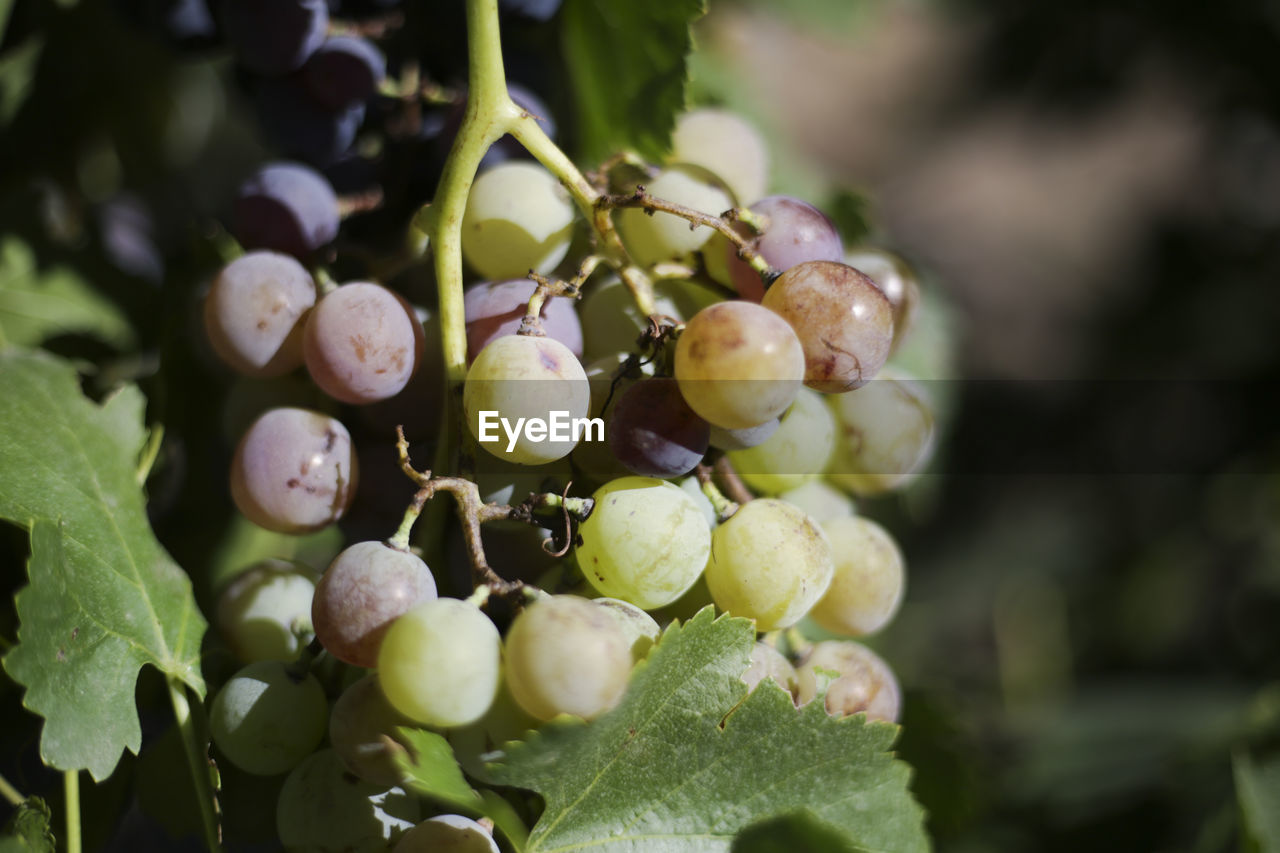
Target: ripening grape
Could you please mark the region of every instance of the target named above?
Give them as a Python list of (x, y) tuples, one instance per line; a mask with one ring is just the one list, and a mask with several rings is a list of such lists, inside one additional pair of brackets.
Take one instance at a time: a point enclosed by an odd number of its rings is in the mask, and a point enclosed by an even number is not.
[(296, 678), (290, 673), (289, 665), (279, 661), (258, 661), (239, 670), (216, 694), (209, 712), (210, 733), (214, 742), (230, 761), (242, 770), (257, 775), (273, 775), (286, 772), (313, 751), (324, 737), (328, 709), (323, 690), (317, 680), (307, 672)]
[(748, 502), (713, 532), (711, 559), (706, 568), (707, 586), (717, 606), (732, 615), (755, 619), (759, 632), (791, 627), (804, 617), (825, 592), (832, 579), (834, 568), (829, 544), (820, 526), (798, 509), (779, 500), (765, 498)]
[(340, 422), (318, 412), (293, 408), (276, 408), (265, 413), (252, 424), (239, 443), (231, 465), (231, 493), (237, 508), (253, 523), (275, 532), (295, 534), (318, 530), (343, 517), (355, 492), (357, 467), (349, 433)]
[(330, 744), (348, 771), (371, 783), (388, 786), (399, 784), (404, 776), (395, 763), (397, 755), (406, 755), (406, 748), (396, 730), (400, 727), (413, 727), (413, 722), (390, 706), (383, 694), (376, 675), (370, 674), (348, 687), (333, 704), (328, 727)]
[(710, 430), (709, 439), (710, 445), (719, 449), (727, 451), (741, 450), (758, 446), (768, 440), (778, 429), (782, 420), (776, 417), (755, 426), (741, 429), (727, 429), (713, 425)]
[[(842, 243), (834, 225), (821, 211), (804, 201), (788, 196), (771, 196), (749, 205), (751, 212), (767, 218), (766, 227), (753, 241), (753, 247), (774, 269), (784, 272), (801, 263), (813, 261), (841, 261), (843, 257)], [(759, 303), (766, 292), (760, 274), (737, 255), (737, 249), (725, 240), (725, 257), (731, 282), (742, 298)]]
[(308, 96), (324, 107), (335, 111), (365, 102), (375, 93), (386, 74), (386, 59), (380, 50), (370, 41), (362, 37), (349, 35), (336, 35), (330, 37), (316, 49), (304, 65), (302, 75)]
[(675, 601), (691, 587), (706, 565), (712, 537), (704, 515), (692, 498), (680, 488), (663, 480), (641, 477), (624, 477), (606, 484), (594, 493), (595, 507), (579, 528), (580, 543), (575, 552), (582, 575), (603, 595), (622, 599), (647, 610)]
[(423, 724), (439, 727), (462, 726), (479, 720), (493, 703), (499, 687), (501, 671), (501, 637), (489, 618), (473, 604), (456, 599), (442, 598), (419, 604), (396, 620), (385, 635), (377, 659), (378, 676), (385, 696), (396, 710)]
[[(639, 379), (653, 375), (654, 366), (653, 362), (625, 370), (626, 357), (619, 352), (590, 362), (585, 368), (590, 387), (589, 415), (604, 420), (604, 434), (607, 438), (613, 411), (620, 396)], [(570, 456), (574, 469), (591, 484), (600, 485), (616, 478), (629, 475), (630, 471), (616, 459), (607, 441), (581, 441)], [(623, 373), (615, 381), (614, 376), (621, 368)], [(603, 408), (606, 402), (610, 403), (608, 409)]]
[(465, 260), (482, 276), (492, 280), (510, 279), (526, 275), (530, 270), (545, 274), (554, 269), (568, 251), (574, 221), (574, 208), (566, 190), (545, 168), (530, 162), (509, 161), (493, 167), (476, 178), (469, 195), (462, 225), (462, 249)]
[(892, 376), (880, 378), (851, 393), (827, 398), (835, 415), (838, 429), (836, 447), (827, 472), (828, 479), (839, 487), (856, 495), (873, 495), (894, 489), (903, 485), (926, 464), (933, 448), (934, 420), (932, 409), (920, 386), (900, 372)]
[(229, 366), (246, 376), (265, 377), (281, 376), (302, 364), (302, 325), (299, 321), (315, 303), (317, 289), (310, 273), (291, 256), (264, 250), (245, 254), (223, 267), (211, 285), (204, 303), (204, 325), (210, 343), (220, 358)]
[[(582, 300), (579, 311), (585, 340), (584, 348), (588, 358), (593, 360), (607, 357), (620, 351), (632, 351), (638, 337), (649, 325), (649, 319), (641, 313), (628, 287), (617, 276), (606, 279), (590, 288)], [(722, 300), (721, 294), (711, 287), (696, 281), (685, 279), (664, 279), (654, 283), (655, 312), (681, 321), (691, 317), (703, 308)]]
[(883, 366), (888, 356), (893, 337), (893, 317), (891, 305), (873, 281), (852, 267), (837, 262), (813, 261), (794, 266), (780, 276), (765, 295), (762, 305), (785, 318), (796, 331), (804, 349), (806, 386), (828, 393), (841, 393), (856, 389), (875, 376)]
[(594, 604), (603, 608), (618, 621), (629, 641), (633, 661), (639, 661), (647, 655), (650, 649), (658, 640), (661, 633), (660, 627), (656, 620), (642, 609), (627, 601), (609, 597), (603, 597), (590, 600)]
[(223, 639), (242, 662), (269, 660), (291, 661), (297, 657), (305, 641), (299, 637), (298, 628), (305, 635), (310, 634), (312, 600), (315, 588), (315, 573), (303, 564), (277, 559), (264, 559), (241, 572), (219, 593), (214, 620)]
[(732, 112), (715, 108), (699, 108), (681, 115), (677, 120), (672, 136), (673, 160), (694, 164), (710, 170), (723, 180), (742, 205), (751, 204), (762, 197), (767, 187), (769, 161), (768, 150), (763, 139), (754, 126)]
[(887, 663), (867, 647), (852, 641), (824, 641), (815, 644), (798, 669), (798, 703), (804, 705), (816, 697), (818, 684), (817, 669), (831, 670), (839, 675), (829, 684), (824, 705), (829, 715), (844, 716), (865, 711), (868, 719), (896, 722), (900, 713), (901, 693), (896, 677)]
[(375, 665), (383, 638), (394, 621), (411, 608), (438, 597), (435, 581), (425, 562), (410, 552), (394, 548), (377, 541), (363, 541), (349, 546), (336, 556), (317, 585), (312, 610), (312, 621), (317, 637), (328, 652), (344, 662), (368, 668)]
[(798, 678), (796, 670), (789, 660), (774, 647), (763, 642), (757, 642), (752, 649), (749, 666), (740, 678), (748, 685), (749, 692), (754, 690), (762, 680), (771, 679), (794, 697), (798, 690)]
[(223, 5), (225, 30), (241, 64), (253, 72), (266, 76), (284, 75), (299, 68), (324, 40), (329, 20), (328, 7), (325, 0), (227, 0)]
[(778, 498), (799, 508), (821, 525), (830, 520), (856, 515), (854, 503), (847, 495), (821, 479), (813, 479), (796, 488), (780, 494)]
[(709, 425), (686, 404), (676, 379), (660, 377), (636, 383), (618, 396), (609, 419), (607, 434), (609, 446), (617, 460), (632, 473), (650, 477), (671, 478), (688, 473), (701, 461), (708, 449)]
[(614, 617), (590, 601), (576, 596), (559, 595), (534, 601), (515, 618), (506, 637), (507, 682), (513, 696), (523, 709), (537, 719), (548, 720), (562, 713), (592, 719), (615, 706), (624, 693), (632, 665), (630, 642)]
[(312, 310), (306, 322), (304, 336), (305, 363), (312, 378), (327, 394), (343, 402), (354, 404), (367, 404), (392, 397), (405, 387), (416, 369), (424, 348), (423, 328), (408, 303), (397, 294), (379, 285), (366, 282), (356, 282), (343, 285), (324, 296)]
[(735, 429), (754, 427), (783, 413), (795, 399), (805, 372), (804, 350), (792, 327), (778, 315), (761, 306), (746, 302), (734, 301), (715, 304), (701, 311), (689, 320), (677, 343), (675, 358), (675, 375), (684, 398), (695, 412), (714, 426)]
[[(469, 359), (473, 360), (482, 349), (496, 338), (515, 334), (519, 329), (536, 286), (533, 281), (525, 278), (496, 282), (484, 282), (468, 288), (464, 295), (464, 303)], [(544, 334), (564, 344), (576, 357), (583, 354), (583, 330), (572, 299), (555, 296), (544, 301), (539, 315)]]
[(893, 310), (894, 335), (891, 352), (896, 350), (914, 323), (916, 311), (920, 301), (919, 285), (917, 275), (901, 257), (880, 249), (869, 247), (859, 247), (849, 251), (843, 261), (862, 272), (873, 280), (889, 301)]
[(754, 447), (730, 452), (728, 456), (735, 469), (747, 485), (759, 492), (772, 495), (797, 487), (820, 476), (825, 470), (834, 449), (836, 428), (835, 419), (821, 395), (804, 387), (790, 408), (782, 417), (780, 426), (766, 441)]
[[(534, 465), (548, 462), (565, 457), (585, 434), (581, 422), (575, 426), (574, 420), (586, 418), (590, 399), (589, 383), (579, 361), (567, 347), (552, 338), (511, 335), (494, 340), (484, 348), (469, 368), (464, 388), (464, 405), (470, 430), (482, 448), (497, 457), (516, 463)], [(516, 438), (511, 440), (499, 419), (505, 419)]]
[[(647, 265), (666, 260), (675, 260), (700, 249), (715, 232), (710, 227), (701, 225), (691, 228), (688, 220), (666, 212), (649, 213), (640, 209), (630, 208), (620, 211), (617, 217), (617, 228), (628, 250), (638, 264)], [(651, 196), (679, 204), (716, 217), (733, 206), (733, 199), (710, 173), (698, 167), (684, 165), (665, 168), (654, 178), (643, 184)]]
[(830, 587), (810, 612), (810, 617), (820, 626), (833, 633), (849, 636), (859, 636), (876, 632), (889, 622), (898, 610), (904, 594), (905, 572), (903, 556), (892, 536), (882, 527), (869, 519), (853, 516), (831, 520), (822, 525), (830, 541), (835, 565), (835, 573)]
[(324, 176), (307, 166), (290, 161), (265, 164), (239, 187), (233, 207), (233, 233), (245, 250), (262, 249), (286, 253), (305, 260), (336, 237), (339, 227), (339, 207), (333, 188)]
[(499, 849), (490, 832), (474, 820), (457, 814), (444, 814), (427, 819), (408, 832), (393, 848), (392, 853), (499, 853)]
[(420, 819), (420, 800), (398, 787), (389, 788), (361, 780), (350, 774), (332, 749), (322, 749), (307, 758), (290, 773), (280, 790), (276, 806), (276, 826), (278, 839), (288, 853), (383, 853)]

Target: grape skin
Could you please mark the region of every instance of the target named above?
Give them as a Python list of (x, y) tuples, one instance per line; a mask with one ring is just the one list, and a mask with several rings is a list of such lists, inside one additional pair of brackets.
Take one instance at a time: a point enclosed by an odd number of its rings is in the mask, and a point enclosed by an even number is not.
[(552, 338), (511, 335), (494, 340), (478, 355), (468, 371), (464, 387), (464, 406), (470, 431), (482, 448), (492, 455), (511, 462), (533, 465), (554, 461), (567, 455), (577, 443), (571, 436), (563, 441), (533, 441), (522, 432), (511, 451), (507, 452), (508, 438), (501, 426), (494, 426), (488, 433), (495, 441), (481, 442), (480, 412), (495, 412), (514, 426), (519, 418), (539, 418), (549, 423), (552, 412), (564, 412), (569, 419), (586, 418), (590, 400), (590, 386), (581, 364), (569, 349)]
[(347, 770), (364, 780), (378, 785), (391, 786), (401, 783), (403, 774), (396, 764), (396, 756), (407, 755), (407, 749), (396, 730), (400, 727), (412, 726), (413, 722), (395, 710), (387, 701), (380, 688), (376, 675), (370, 674), (347, 688), (333, 705), (328, 726), (330, 743)]
[(383, 853), (419, 821), (420, 800), (398, 787), (389, 788), (360, 780), (347, 772), (333, 749), (322, 749), (307, 758), (290, 773), (280, 790), (276, 806), (277, 836), (288, 853)]
[(616, 705), (624, 693), (632, 664), (630, 644), (614, 617), (588, 600), (574, 596), (561, 595), (537, 600), (520, 613), (512, 623), (506, 638), (507, 679), (512, 695), (524, 710), (539, 720), (549, 720), (562, 713), (593, 719)]
[(756, 128), (736, 114), (723, 109), (703, 108), (686, 112), (678, 118), (672, 136), (672, 159), (697, 165), (710, 170), (723, 180), (741, 205), (751, 204), (763, 195), (767, 186), (769, 162), (768, 149)]
[(308, 673), (298, 680), (292, 677), (285, 663), (277, 661), (258, 661), (239, 670), (215, 696), (209, 712), (210, 733), (214, 742), (232, 763), (246, 772), (257, 775), (273, 775), (286, 772), (312, 752), (324, 737), (328, 708), (324, 693), (318, 681)]
[(718, 303), (701, 311), (689, 320), (677, 343), (675, 358), (675, 374), (685, 399), (696, 413), (711, 424), (729, 429), (741, 429), (756, 426), (781, 414), (792, 404), (799, 390), (805, 370), (803, 349), (791, 326), (777, 314), (752, 303), (736, 301)]
[(421, 358), (425, 343), (423, 329), (410, 306), (397, 294), (377, 284), (357, 282), (343, 285), (324, 296), (311, 312), (304, 330), (304, 357), (309, 374), (321, 389), (339, 401), (354, 404), (366, 404), (390, 398), (406, 387)]
[(806, 386), (827, 393), (843, 393), (860, 387), (877, 374), (887, 360), (893, 337), (892, 307), (874, 282), (858, 271), (841, 263), (814, 261), (792, 267), (776, 280), (764, 297), (763, 305), (786, 319), (796, 331), (804, 348)]
[(299, 321), (316, 302), (316, 287), (311, 275), (293, 257), (273, 252), (259, 251), (246, 254), (226, 265), (215, 278), (205, 298), (203, 316), (207, 337), (218, 356), (229, 366), (243, 375), (262, 378), (279, 377), (302, 364), (302, 325)]
[(259, 125), (267, 139), (284, 154), (299, 158), (318, 166), (325, 167), (335, 164), (352, 148), (365, 117), (365, 104), (359, 101), (335, 110), (315, 102), (305, 87), (303, 80), (291, 76), (262, 81), (258, 85), (255, 100), (256, 114)]
[(798, 622), (824, 594), (832, 579), (834, 568), (829, 544), (820, 526), (797, 508), (776, 499), (763, 498), (747, 503), (713, 531), (711, 557), (705, 572), (708, 589), (717, 606), (732, 615), (755, 619), (759, 632), (790, 627)]
[(264, 249), (289, 254), (306, 261), (320, 248), (334, 239), (339, 231), (338, 201), (332, 187), (324, 176), (307, 166), (291, 162), (275, 162), (263, 166), (241, 185), (234, 201), (233, 232), (245, 250)]
[(816, 698), (819, 668), (835, 672), (837, 676), (830, 684), (826, 693), (825, 708), (832, 716), (845, 716), (865, 711), (868, 720), (897, 722), (901, 706), (901, 691), (894, 673), (887, 663), (868, 648), (855, 641), (822, 641), (815, 644), (797, 670), (799, 686), (798, 703), (804, 705)]
[(904, 559), (895, 541), (885, 529), (869, 519), (851, 516), (826, 522), (822, 525), (831, 543), (835, 566), (835, 574), (831, 585), (810, 613), (810, 617), (823, 628), (833, 633), (848, 636), (859, 636), (874, 633), (884, 627), (895, 615), (903, 599), (905, 583)]
[(365, 101), (373, 95), (386, 73), (386, 58), (373, 43), (362, 37), (339, 35), (328, 38), (309, 58), (302, 69), (308, 95), (320, 104), (332, 110), (340, 110)]
[(424, 821), (405, 835), (396, 845), (391, 853), (499, 853), (499, 849), (490, 832), (472, 819), (457, 814), (449, 814), (433, 817)]
[(574, 221), (574, 209), (566, 190), (547, 170), (536, 164), (520, 161), (511, 161), (495, 166), (478, 177), (472, 185), (462, 223), (462, 251), (467, 263), (483, 277), (493, 280), (510, 279), (525, 275), (531, 270), (544, 274), (551, 272), (567, 254)]
[(728, 458), (747, 485), (759, 492), (771, 495), (797, 487), (821, 475), (826, 468), (835, 446), (836, 425), (834, 417), (820, 395), (808, 389), (801, 389), (794, 403), (781, 419), (780, 427), (766, 441), (752, 448), (729, 452)]
[(336, 556), (317, 586), (312, 609), (312, 620), (317, 637), (328, 652), (344, 662), (368, 668), (375, 665), (380, 644), (391, 625), (399, 616), (414, 607), (437, 597), (436, 582), (425, 562), (410, 552), (396, 549), (376, 540), (352, 544)]
[(314, 572), (302, 564), (278, 559), (265, 559), (249, 567), (235, 577), (218, 596), (215, 619), (220, 634), (240, 660), (247, 663), (264, 660), (290, 661), (296, 658), (304, 643), (293, 630), (295, 625), (309, 625), (315, 585)]
[(763, 642), (757, 642), (752, 649), (749, 666), (740, 679), (747, 684), (749, 693), (754, 691), (758, 684), (766, 679), (771, 679), (794, 697), (798, 690), (798, 678), (796, 670), (789, 660), (774, 647)]
[(934, 419), (931, 407), (918, 384), (898, 371), (892, 376), (878, 379), (852, 393), (827, 398), (835, 415), (838, 429), (836, 448), (827, 471), (827, 478), (837, 486), (855, 495), (874, 495), (902, 487), (927, 463), (934, 444)]
[[(712, 228), (702, 225), (691, 228), (688, 220), (666, 212), (649, 213), (642, 209), (628, 208), (618, 212), (617, 228), (628, 250), (637, 263), (645, 266), (664, 260), (676, 260), (700, 249), (715, 232)], [(689, 166), (673, 166), (665, 169), (645, 184), (645, 189), (651, 196), (679, 204), (716, 217), (734, 206), (731, 196), (714, 182), (714, 178), (704, 170)]]
[(656, 620), (642, 609), (627, 601), (609, 597), (591, 599), (593, 604), (601, 607), (618, 621), (629, 641), (633, 660), (637, 662), (645, 657), (651, 648), (659, 639), (662, 630)]
[[(480, 283), (469, 288), (464, 295), (464, 301), (469, 359), (473, 360), (482, 349), (496, 338), (514, 334), (519, 330), (526, 312), (527, 304), (534, 293), (535, 283), (526, 278), (505, 281)], [(561, 342), (577, 357), (583, 354), (583, 330), (572, 300), (567, 298), (550, 298), (544, 302), (539, 314), (542, 331), (548, 336)]]
[(709, 425), (694, 413), (682, 397), (677, 381), (670, 378), (653, 378), (634, 384), (619, 396), (614, 406), (607, 430), (608, 443), (616, 459), (631, 472), (644, 476), (667, 478), (680, 476), (693, 470), (707, 452), (709, 437)]
[(583, 575), (603, 595), (622, 599), (649, 611), (675, 601), (691, 587), (706, 566), (711, 544), (711, 532), (701, 511), (693, 499), (678, 487), (662, 480), (643, 477), (625, 477), (612, 481), (594, 492), (595, 508), (579, 528), (578, 562)]
[(493, 622), (473, 604), (455, 599), (443, 598), (416, 605), (395, 621), (384, 637), (377, 659), (379, 680), (388, 702), (401, 713), (423, 724), (445, 728), (470, 724), (481, 718), (494, 702), (499, 687), (501, 670), (501, 638)]
[(813, 479), (796, 488), (778, 495), (779, 499), (798, 507), (820, 524), (836, 519), (855, 515), (856, 511), (852, 500), (842, 492), (828, 484), (823, 479)]
[[(835, 226), (821, 211), (804, 201), (788, 196), (771, 196), (750, 205), (751, 212), (767, 218), (766, 228), (753, 240), (753, 247), (775, 270), (786, 271), (801, 263), (815, 261), (842, 261), (843, 247)], [(725, 257), (731, 282), (742, 298), (760, 303), (766, 291), (759, 273), (737, 255), (737, 249), (726, 241)]]
[(355, 493), (357, 465), (349, 434), (340, 422), (318, 412), (293, 408), (276, 408), (265, 413), (252, 424), (239, 443), (231, 465), (231, 493), (237, 508), (253, 523), (275, 532), (295, 534), (318, 530), (336, 521), (344, 515)]

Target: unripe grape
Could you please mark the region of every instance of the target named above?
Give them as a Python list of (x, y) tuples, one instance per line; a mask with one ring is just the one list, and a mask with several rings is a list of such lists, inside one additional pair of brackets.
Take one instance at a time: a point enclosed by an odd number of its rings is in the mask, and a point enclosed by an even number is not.
[(211, 285), (204, 302), (204, 320), (207, 336), (216, 353), (228, 365), (244, 375), (264, 378), (280, 376), (300, 366), (303, 360), (301, 319), (316, 302), (316, 287), (310, 273), (293, 257), (273, 252), (259, 251), (246, 254), (224, 266)]
[(722, 179), (742, 205), (751, 204), (763, 195), (767, 187), (769, 161), (768, 150), (763, 139), (754, 126), (730, 111), (714, 108), (699, 108), (679, 116), (672, 134), (673, 159), (709, 169)]
[(884, 528), (869, 519), (851, 516), (832, 520), (822, 524), (831, 544), (835, 567), (835, 574), (831, 585), (810, 613), (810, 617), (823, 628), (837, 634), (856, 636), (874, 633), (888, 623), (897, 612), (904, 594), (905, 573), (903, 556), (894, 540)]
[(796, 488), (780, 494), (778, 498), (799, 508), (820, 524), (831, 520), (856, 515), (854, 503), (847, 495), (821, 479), (811, 480)]
[(308, 757), (291, 772), (281, 787), (276, 807), (277, 836), (287, 853), (382, 853), (414, 826), (421, 814), (420, 800), (398, 787), (389, 788), (364, 781), (348, 773), (333, 749), (323, 749)]
[(759, 492), (772, 495), (796, 487), (821, 475), (827, 466), (835, 445), (836, 433), (835, 419), (822, 397), (805, 387), (799, 393), (795, 401), (781, 419), (780, 427), (765, 441), (754, 447), (729, 452), (728, 458), (747, 485)]
[(531, 270), (544, 274), (551, 272), (568, 252), (575, 210), (567, 192), (550, 172), (535, 163), (509, 161), (495, 166), (477, 177), (470, 191), (462, 224), (462, 251), (467, 263), (483, 277), (493, 280), (511, 279), (526, 275)]
[(660, 637), (661, 629), (656, 620), (642, 609), (631, 603), (617, 598), (604, 597), (592, 599), (592, 603), (605, 609), (620, 625), (629, 641), (633, 660), (638, 661), (644, 658)]
[(396, 845), (391, 853), (499, 853), (499, 849), (492, 837), (491, 832), (472, 819), (457, 814), (448, 814), (429, 818), (407, 833)]
[[(691, 228), (688, 220), (666, 212), (650, 213), (641, 209), (629, 208), (618, 212), (617, 226), (623, 240), (635, 260), (643, 266), (666, 260), (676, 260), (700, 249), (715, 232), (711, 227), (701, 225)], [(654, 197), (673, 202), (716, 217), (733, 206), (733, 199), (710, 174), (695, 166), (670, 166), (644, 185), (647, 192)]]
[(749, 666), (741, 678), (748, 686), (749, 691), (753, 691), (760, 682), (766, 679), (771, 679), (794, 697), (798, 690), (798, 677), (795, 667), (774, 647), (762, 642), (757, 642), (752, 649)]
[(290, 661), (297, 658), (303, 644), (294, 628), (306, 626), (310, 632), (312, 601), (315, 589), (315, 573), (303, 564), (277, 559), (265, 559), (251, 566), (235, 577), (218, 596), (215, 619), (219, 632), (238, 658), (245, 662), (264, 660)]
[(414, 726), (413, 721), (396, 711), (387, 701), (379, 685), (376, 675), (368, 675), (346, 689), (333, 705), (328, 728), (331, 745), (348, 771), (371, 783), (389, 786), (400, 784), (403, 774), (396, 764), (396, 756), (407, 754), (396, 728)]
[(835, 672), (837, 676), (828, 687), (825, 702), (827, 712), (835, 716), (845, 716), (861, 712), (866, 713), (868, 719), (896, 722), (900, 713), (901, 691), (896, 678), (887, 663), (867, 647), (852, 641), (824, 641), (815, 644), (797, 670), (799, 686), (798, 701), (801, 706), (814, 699), (817, 693), (818, 668)]
[(286, 772), (312, 752), (324, 737), (328, 709), (323, 690), (316, 679), (307, 672), (295, 678), (285, 663), (277, 661), (260, 661), (242, 668), (217, 693), (210, 708), (209, 723), (212, 740), (231, 762), (241, 769), (256, 775), (273, 775)]
[(826, 400), (835, 414), (838, 428), (836, 447), (827, 471), (827, 478), (839, 487), (856, 495), (874, 495), (903, 486), (927, 464), (934, 442), (934, 418), (931, 406), (919, 385), (898, 371), (891, 377), (882, 377), (851, 393), (830, 397)]

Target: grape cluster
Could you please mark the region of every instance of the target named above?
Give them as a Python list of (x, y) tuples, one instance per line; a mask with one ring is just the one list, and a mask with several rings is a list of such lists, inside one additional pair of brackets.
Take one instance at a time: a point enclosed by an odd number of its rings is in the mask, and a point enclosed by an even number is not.
[[(868, 246), (846, 249), (832, 220), (804, 200), (767, 193), (768, 150), (751, 125), (724, 110), (697, 109), (679, 118), (668, 162), (603, 166), (595, 179), (615, 245), (605, 252), (560, 176), (514, 152), (509, 136), (490, 149), (461, 215), (461, 254), (472, 279), (464, 295), (466, 378), (450, 387), (439, 359), (442, 328), (411, 277), (369, 271), (339, 283), (344, 207), (321, 171), (350, 156), (372, 99), (387, 86), (387, 60), (374, 40), (330, 33), (330, 5), (318, 0), (230, 1), (220, 22), (261, 108), (260, 124), (279, 152), (308, 162), (265, 163), (238, 188), (228, 227), (242, 249), (215, 274), (203, 298), (204, 336), (221, 367), (266, 390), (238, 425), (229, 478), (231, 499), (246, 519), (267, 530), (296, 536), (340, 523), (349, 540), (322, 572), (280, 559), (254, 564), (223, 589), (216, 619), (221, 637), (244, 667), (225, 680), (209, 707), (216, 756), (254, 775), (287, 774), (278, 803), (279, 837), (290, 849), (497, 849), (489, 829), (458, 815), (423, 816), (401, 787), (402, 725), (445, 731), (465, 769), (499, 746), (562, 714), (590, 720), (615, 708), (665, 624), (707, 605), (754, 622), (762, 636), (742, 677), (748, 690), (770, 679), (801, 705), (823, 695), (828, 713), (895, 721), (902, 701), (894, 673), (873, 651), (850, 638), (879, 632), (901, 605), (905, 580), (903, 555), (887, 530), (856, 512), (853, 499), (899, 488), (927, 461), (935, 430), (928, 401), (910, 377), (886, 364), (908, 331), (919, 294), (912, 272), (890, 253)], [(463, 518), (437, 541), (414, 541), (409, 534), (424, 503), (442, 489), (455, 493)], [(426, 455), (457, 462), (464, 477), (433, 477), (411, 469), (404, 436), (392, 465), (393, 427), (401, 425)], [(383, 479), (404, 474), (408, 498), (359, 517), (364, 494), (393, 494)], [(439, 121), (441, 139), (457, 134), (461, 108), (453, 102)], [(520, 14), (544, 19), (556, 4), (509, 3)], [(529, 113), (546, 109), (529, 93), (514, 100)], [(338, 669), (318, 680), (325, 659)]]

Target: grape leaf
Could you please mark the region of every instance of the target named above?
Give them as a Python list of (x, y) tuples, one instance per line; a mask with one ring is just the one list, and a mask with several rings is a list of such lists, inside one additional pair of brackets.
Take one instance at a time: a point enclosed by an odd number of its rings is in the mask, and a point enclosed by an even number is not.
[(136, 458), (145, 438), (141, 424), (145, 400), (135, 386), (126, 386), (99, 407), (82, 396), (73, 367), (50, 356), (10, 350), (0, 356), (0, 516), (28, 528), (31, 538), (30, 585), (18, 593), (19, 644), (3, 658), (4, 670), (27, 689), (23, 704), (45, 718), (40, 748), (44, 762), (61, 769), (87, 769), (97, 781), (110, 775), (125, 747), (136, 753), (142, 740), (133, 692), (140, 668), (148, 663), (203, 696), (205, 689), (199, 666), (199, 646), (207, 623), (196, 608), (189, 580), (156, 539), (148, 523), (143, 495), (135, 474)]
[(1245, 849), (1268, 853), (1280, 853), (1280, 755), (1259, 759), (1244, 753), (1237, 753), (1232, 760), (1238, 800), (1243, 817), (1243, 828), (1248, 844)]
[(531, 834), (527, 851), (612, 850), (646, 853), (729, 850), (735, 835), (758, 820), (803, 809), (855, 845), (884, 853), (928, 850), (921, 809), (908, 795), (909, 768), (888, 754), (898, 727), (854, 717), (839, 720), (829, 717), (819, 701), (796, 711), (788, 694), (768, 680), (743, 701), (747, 688), (741, 679), (755, 638), (751, 622), (727, 617), (715, 620), (707, 607), (684, 626), (672, 625), (634, 673), (627, 695), (616, 709), (589, 724), (555, 721), (509, 749), (501, 762), (490, 766), (491, 782), (531, 789), (543, 796), (547, 808)]
[(807, 812), (797, 812), (767, 819), (753, 824), (742, 831), (734, 840), (730, 853), (793, 853), (798, 850), (828, 853), (866, 853), (866, 849), (853, 844), (838, 831), (822, 823)]
[(124, 315), (115, 304), (98, 293), (74, 271), (64, 267), (57, 267), (44, 271), (38, 270), (34, 253), (18, 238), (10, 235), (0, 238), (0, 340), (13, 345), (35, 347), (51, 336), (72, 333), (88, 334), (123, 351), (134, 345), (134, 333)]
[(691, 24), (707, 10), (705, 0), (665, 0), (661, 2), (637, 2), (633, 0), (566, 0), (561, 15), (565, 55), (575, 96), (580, 137), (578, 143), (584, 161), (596, 163), (621, 150), (632, 150), (649, 159), (660, 160), (669, 152), (675, 119), (685, 105), (685, 88), (688, 78), (686, 58), (692, 48)]

